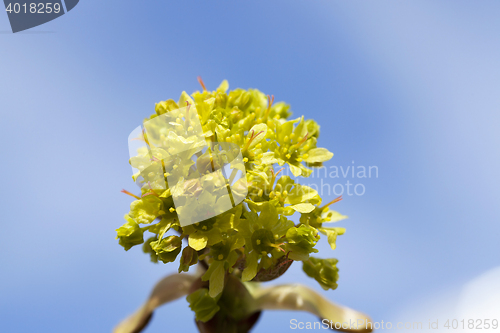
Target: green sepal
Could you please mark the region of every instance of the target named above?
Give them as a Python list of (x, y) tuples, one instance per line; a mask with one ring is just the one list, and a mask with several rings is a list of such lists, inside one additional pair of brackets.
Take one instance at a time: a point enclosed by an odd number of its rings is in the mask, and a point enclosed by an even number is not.
[(179, 222), (175, 213), (171, 213), (169, 212), (164, 215), (163, 215), (161, 220), (157, 223), (148, 227), (148, 231), (157, 234), (163, 233), (163, 234), (168, 231), (172, 228), (176, 230), (179, 230), (180, 226)]
[(182, 271), (187, 272), (189, 271), (189, 267), (196, 264), (198, 261), (198, 253), (194, 249), (189, 246), (188, 246), (183, 249), (179, 267), (178, 272), (181, 273)]
[(216, 298), (210, 297), (208, 289), (204, 288), (201, 288), (187, 296), (186, 300), (187, 300), (191, 309), (195, 314), (196, 320), (206, 322), (212, 318), (220, 309), (217, 303), (220, 296)]
[(309, 254), (318, 252), (318, 250), (314, 248), (319, 238), (318, 231), (314, 228), (304, 225), (299, 226), (301, 227), (293, 227), (288, 230), (286, 234), (287, 243), (286, 248), (287, 251), (290, 251), (289, 258), (293, 260), (306, 260), (309, 258)]
[(143, 252), (147, 254), (150, 254), (150, 258), (153, 263), (158, 263), (158, 256), (151, 246), (151, 242), (153, 242), (157, 241), (157, 237), (156, 236), (152, 236), (154, 237), (151, 237), (145, 241), (142, 247)]
[(149, 224), (159, 216), (162, 209), (163, 204), (161, 199), (153, 195), (149, 195), (137, 200), (132, 202), (130, 208), (130, 217), (134, 219), (137, 223), (141, 224)]
[(250, 281), (256, 276), (257, 272), (259, 255), (256, 251), (253, 251), (250, 253), (245, 257), (246, 261), (246, 266), (242, 273), (242, 282), (245, 282)]
[(155, 251), (158, 256), (158, 259), (162, 261), (163, 263), (167, 263), (175, 261), (176, 257), (180, 253), (182, 246), (182, 241), (180, 237), (176, 236), (169, 236), (165, 238), (158, 241), (155, 241), (150, 243), (151, 248)]
[(327, 236), (328, 243), (329, 243), (333, 251), (336, 247), (336, 239), (338, 235), (341, 235), (345, 233), (345, 228), (337, 227), (333, 227), (335, 228), (319, 228), (318, 230), (323, 234)]
[(338, 260), (333, 258), (329, 259), (323, 259), (312, 257), (310, 257), (308, 261), (303, 261), (303, 270), (308, 276), (313, 278), (319, 283), (322, 288), (326, 290), (331, 289), (336, 289), (338, 285), (337, 286), (338, 274), (338, 269), (336, 266)]
[(179, 107), (175, 101), (171, 99), (168, 99), (170, 100), (160, 102), (155, 105), (155, 112), (159, 115), (163, 114), (170, 111), (178, 109)]
[(310, 150), (307, 152), (308, 156), (304, 161), (308, 163), (319, 163), (324, 162), (329, 160), (333, 157), (333, 153), (329, 152), (326, 148), (314, 148)]
[(119, 239), (119, 244), (123, 246), (126, 251), (127, 251), (132, 247), (143, 243), (143, 231), (135, 221), (129, 216), (125, 214), (126, 223), (116, 230), (117, 231), (117, 235), (116, 239)]
[(225, 270), (224, 265), (225, 261), (220, 261), (216, 260), (211, 263), (208, 269), (202, 277), (202, 281), (209, 281), (209, 295), (214, 298), (219, 295), (222, 291), (224, 287), (225, 274)]

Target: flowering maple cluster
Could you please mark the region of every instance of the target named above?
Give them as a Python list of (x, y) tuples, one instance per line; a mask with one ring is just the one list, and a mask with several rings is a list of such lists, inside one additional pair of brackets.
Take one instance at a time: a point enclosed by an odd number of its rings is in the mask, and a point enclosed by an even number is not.
[[(283, 274), (294, 261), (302, 261), (304, 272), (317, 281), (325, 289), (337, 288), (338, 271), (335, 259), (321, 259), (309, 256), (318, 251), (315, 247), (321, 234), (326, 235), (331, 248), (335, 249), (336, 236), (345, 233), (343, 228), (322, 226), (326, 223), (338, 221), (346, 217), (328, 207), (337, 200), (325, 205), (316, 190), (298, 183), (292, 177), (280, 175), (276, 169), (287, 166), (295, 177), (308, 177), (314, 167), (319, 167), (334, 155), (326, 149), (316, 147), (320, 126), (313, 120), (306, 120), (302, 117), (290, 120), (290, 106), (282, 102), (273, 103), (274, 99), (255, 89), (236, 89), (228, 92), (228, 84), (226, 80), (214, 91), (207, 91), (201, 81), (203, 89), (192, 94), (182, 93), (178, 102), (168, 100), (156, 104), (155, 112), (146, 121), (188, 105), (195, 105), (205, 138), (209, 142), (225, 142), (235, 144), (240, 147), (246, 172), (246, 188), (240, 192), (248, 192), (244, 201), (224, 213), (200, 222), (181, 227), (170, 189), (152, 186), (151, 182), (141, 188), (140, 197), (124, 191), (136, 198), (125, 217), (126, 223), (117, 230), (118, 242), (127, 250), (142, 243), (144, 252), (149, 253), (153, 262), (173, 263), (180, 254), (179, 272), (188, 271), (191, 266), (201, 262), (208, 268), (201, 279), (208, 282), (208, 288), (199, 289), (189, 295), (188, 300), (198, 320), (207, 321), (218, 311), (217, 301), (223, 290), (228, 273), (243, 281), (269, 281)], [(199, 158), (196, 167), (212, 162), (209, 157)], [(140, 170), (140, 158), (131, 158), (130, 164)], [(289, 217), (296, 213), (300, 214), (299, 223), (294, 223)], [(197, 190), (194, 182), (183, 190), (193, 192)], [(231, 191), (239, 193), (236, 185)]]

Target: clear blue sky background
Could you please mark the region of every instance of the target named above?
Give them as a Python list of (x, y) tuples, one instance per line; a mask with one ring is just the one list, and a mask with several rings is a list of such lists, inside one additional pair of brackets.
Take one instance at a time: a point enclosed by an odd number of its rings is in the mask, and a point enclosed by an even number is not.
[[(6, 13), (0, 13), (0, 169), (2, 191), (0, 203), (0, 323), (3, 332), (109, 332), (114, 325), (140, 305), (157, 279), (176, 269), (175, 265), (154, 265), (137, 248), (125, 253), (114, 238), (132, 199), (120, 193), (121, 188), (135, 190), (128, 161), (127, 136), (154, 107), (153, 103), (199, 89), (196, 76), (201, 75), (210, 89), (227, 78), (231, 87), (255, 87), (291, 104), (294, 114), (316, 119), (323, 126), (319, 144), (336, 153), (327, 166), (378, 165), (379, 177), (361, 181), (367, 188), (364, 196), (347, 196), (336, 208), (351, 218), (338, 224), (347, 228), (333, 254), (323, 242), (321, 255), (339, 257), (340, 277), (338, 290), (323, 292), (328, 298), (370, 314), (376, 320), (391, 320), (390, 314), (416, 299), (462, 283), (499, 264), (500, 204), (499, 150), (500, 139), (500, 1), (212, 1), (208, 2), (84, 0), (67, 15), (24, 33), (11, 35)], [(159, 309), (146, 332), (195, 331), (193, 317), (183, 299)], [(286, 312), (265, 312), (255, 332), (288, 332), (290, 317), (304, 321), (316, 319), (312, 315)], [(298, 263), (279, 282), (297, 281), (322, 290), (302, 273)], [(345, 179), (328, 179), (332, 185)]]

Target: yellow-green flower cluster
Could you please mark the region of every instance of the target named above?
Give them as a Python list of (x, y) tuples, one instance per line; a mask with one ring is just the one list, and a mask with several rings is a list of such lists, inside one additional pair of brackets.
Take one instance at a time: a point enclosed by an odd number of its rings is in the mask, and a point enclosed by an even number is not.
[[(129, 213), (125, 217), (126, 223), (116, 231), (119, 243), (127, 250), (136, 245), (143, 244), (143, 250), (151, 255), (151, 261), (174, 262), (180, 253), (179, 272), (188, 271), (191, 266), (201, 262), (207, 269), (201, 280), (208, 281), (208, 292), (200, 291), (191, 295), (189, 299), (193, 310), (207, 321), (215, 312), (208, 305), (215, 303), (206, 297), (216, 298), (221, 294), (228, 273), (244, 281), (265, 281), (282, 275), (293, 261), (303, 261), (305, 272), (319, 282), (323, 288), (336, 288), (337, 276), (336, 260), (312, 258), (310, 254), (317, 252), (315, 248), (321, 234), (325, 235), (333, 250), (337, 235), (341, 235), (345, 229), (323, 227), (324, 223), (335, 222), (346, 217), (329, 209), (329, 205), (321, 205), (322, 200), (317, 191), (310, 187), (298, 184), (292, 177), (280, 175), (280, 168), (288, 168), (294, 176), (308, 177), (314, 167), (318, 167), (334, 155), (325, 148), (318, 148), (319, 126), (314, 120), (306, 120), (302, 117), (290, 120), (290, 106), (282, 102), (273, 103), (274, 98), (254, 89), (236, 89), (228, 92), (228, 84), (225, 80), (215, 91), (198, 91), (189, 96), (184, 91), (178, 101), (168, 100), (156, 104), (155, 113), (144, 121), (188, 105), (195, 105), (206, 140), (213, 142), (228, 142), (240, 146), (246, 171), (248, 193), (244, 201), (229, 211), (198, 223), (182, 227), (179, 222), (170, 189), (158, 189), (152, 185), (142, 187), (140, 196), (131, 195), (138, 199), (132, 202)], [(295, 213), (300, 214), (299, 222), (295, 223), (288, 218)], [(246, 193), (246, 189), (236, 187), (231, 191)], [(138, 160), (130, 163), (142, 163)], [(145, 233), (149, 234), (145, 242)]]

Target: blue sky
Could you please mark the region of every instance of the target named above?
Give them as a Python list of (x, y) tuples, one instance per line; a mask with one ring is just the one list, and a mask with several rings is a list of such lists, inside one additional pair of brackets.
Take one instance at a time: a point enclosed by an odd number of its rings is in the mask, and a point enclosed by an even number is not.
[[(107, 332), (144, 300), (154, 282), (175, 269), (174, 265), (153, 265), (137, 248), (125, 253), (114, 237), (131, 200), (119, 192), (122, 188), (134, 190), (128, 158), (127, 135), (154, 109), (154, 103), (199, 89), (196, 77), (200, 74), (211, 89), (227, 78), (231, 88), (257, 88), (291, 104), (295, 117), (303, 114), (322, 125), (319, 143), (336, 154), (326, 166), (376, 165), (380, 177), (363, 180), (367, 192), (362, 196), (345, 196), (336, 208), (351, 218), (338, 223), (348, 229), (333, 253), (321, 243), (321, 255), (338, 257), (340, 270), (339, 289), (323, 293), (332, 300), (366, 312), (376, 320), (390, 320), (396, 309), (465, 282), (499, 265), (500, 205), (499, 148), (500, 104), (500, 2), (493, 1), (274, 1), (187, 3), (178, 1), (162, 2), (100, 1), (87, 0), (63, 17), (23, 33), (9, 34), (7, 14), (0, 15), (0, 94), (2, 175), (0, 265), (0, 321), (7, 332)], [(194, 331), (193, 317), (184, 299), (160, 308), (146, 332)], [(286, 312), (265, 312), (255, 332), (288, 331), (290, 319), (315, 320), (312, 315)], [(298, 263), (279, 282), (300, 282), (322, 290), (302, 273)], [(327, 179), (332, 185), (345, 180)]]

